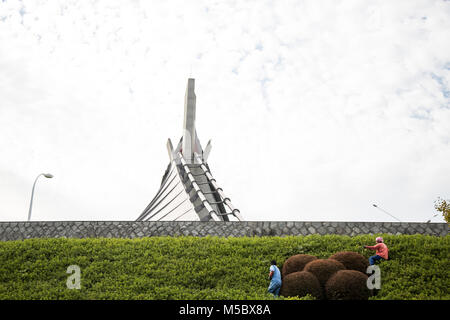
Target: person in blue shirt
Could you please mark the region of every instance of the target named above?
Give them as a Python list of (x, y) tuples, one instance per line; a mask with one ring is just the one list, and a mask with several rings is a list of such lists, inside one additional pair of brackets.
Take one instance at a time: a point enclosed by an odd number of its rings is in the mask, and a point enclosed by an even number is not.
[(281, 274), (279, 269), (276, 265), (276, 261), (272, 259), (270, 268), (269, 279), (271, 280), (268, 288), (268, 292), (273, 294), (275, 297), (278, 296), (280, 291), (282, 282), (281, 279)]

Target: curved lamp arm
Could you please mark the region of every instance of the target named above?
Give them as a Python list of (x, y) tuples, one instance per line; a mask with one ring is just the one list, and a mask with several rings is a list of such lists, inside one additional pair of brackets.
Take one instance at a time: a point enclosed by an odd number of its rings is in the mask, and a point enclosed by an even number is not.
[(31, 218), (32, 208), (34, 193), (35, 188), (37, 181), (40, 176), (43, 176), (47, 178), (53, 178), (53, 175), (49, 173), (40, 173), (36, 178), (33, 185), (31, 197), (29, 211), (28, 216), (28, 220), (29, 222)]

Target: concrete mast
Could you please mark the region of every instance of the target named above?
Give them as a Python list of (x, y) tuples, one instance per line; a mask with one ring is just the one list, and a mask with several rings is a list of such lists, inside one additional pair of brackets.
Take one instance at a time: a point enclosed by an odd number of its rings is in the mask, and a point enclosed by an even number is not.
[(182, 153), (185, 160), (188, 164), (195, 164), (194, 150), (195, 152), (196, 134), (195, 122), (196, 112), (196, 96), (194, 91), (195, 87), (195, 79), (189, 78), (187, 84), (185, 96), (184, 113), (183, 136), (182, 149)]
[[(223, 192), (212, 175), (207, 161), (211, 148), (211, 140), (203, 151), (195, 128), (196, 110), (195, 79), (189, 77), (185, 93), (183, 135), (174, 151), (172, 143), (169, 138), (167, 144), (170, 161), (162, 180), (160, 188), (154, 198), (137, 219), (137, 221), (158, 220), (175, 218), (175, 221), (191, 211), (195, 211), (200, 221), (230, 221), (229, 217), (233, 216), (242, 222), (242, 217), (238, 209), (233, 206), (229, 198), (225, 196)], [(181, 209), (183, 204), (188, 201), (192, 206), (187, 210)], [(184, 190), (176, 189), (179, 184)]]

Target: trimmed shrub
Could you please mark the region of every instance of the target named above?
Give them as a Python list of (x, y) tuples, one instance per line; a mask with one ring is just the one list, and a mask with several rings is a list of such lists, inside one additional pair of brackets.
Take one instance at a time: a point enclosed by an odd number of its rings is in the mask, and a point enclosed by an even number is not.
[(318, 259), (310, 262), (304, 267), (304, 271), (310, 272), (316, 276), (320, 283), (323, 288), (328, 279), (336, 272), (341, 270), (345, 270), (345, 266), (341, 263), (336, 260), (332, 259)]
[(327, 299), (334, 300), (367, 300), (370, 295), (370, 291), (367, 287), (367, 282), (368, 276), (361, 272), (354, 270), (342, 270), (335, 273), (327, 282), (325, 286), (325, 291)]
[(359, 271), (363, 273), (366, 273), (367, 268), (369, 265), (368, 259), (362, 255), (356, 252), (346, 251), (342, 251), (336, 253), (329, 258), (333, 259), (338, 261), (344, 265), (346, 269)]
[(295, 272), (303, 271), (305, 265), (312, 261), (317, 259), (317, 257), (311, 255), (305, 254), (298, 254), (293, 256), (292, 256), (285, 261), (282, 267), (282, 277), (284, 277), (289, 274)]
[(282, 282), (282, 286), (280, 292), (282, 296), (288, 297), (297, 296), (302, 297), (308, 294), (318, 299), (322, 299), (322, 290), (319, 281), (312, 273), (304, 271), (290, 273), (285, 276)]

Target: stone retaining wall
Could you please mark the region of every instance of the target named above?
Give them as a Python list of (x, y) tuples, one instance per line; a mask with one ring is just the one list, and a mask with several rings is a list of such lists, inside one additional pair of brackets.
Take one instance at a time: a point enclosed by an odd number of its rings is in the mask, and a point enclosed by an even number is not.
[(136, 222), (132, 221), (42, 221), (38, 222), (0, 222), (0, 241), (17, 240), (32, 238), (58, 238), (62, 237), (71, 238), (135, 238), (155, 236), (218, 236), (222, 237), (259, 236), (282, 236), (318, 234), (322, 235), (329, 234), (350, 235), (387, 233), (396, 235), (403, 234), (424, 234), (436, 236), (447, 236), (449, 228), (446, 223), (426, 223), (374, 222), (312, 222), (282, 221), (273, 221), (221, 222), (179, 221), (165, 221), (161, 222), (149, 221)]

